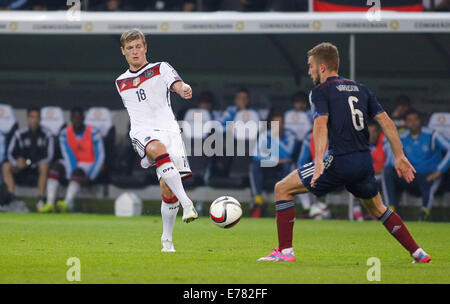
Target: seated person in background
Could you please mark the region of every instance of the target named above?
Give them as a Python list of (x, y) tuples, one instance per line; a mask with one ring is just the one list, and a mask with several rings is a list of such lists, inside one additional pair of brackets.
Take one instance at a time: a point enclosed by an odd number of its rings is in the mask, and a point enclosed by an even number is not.
[(400, 95), (396, 97), (395, 106), (395, 107), (391, 114), (391, 117), (394, 123), (399, 131), (399, 133), (402, 133), (405, 129), (404, 130), (405, 125), (404, 116), (407, 111), (411, 109), (411, 102), (409, 97), (405, 95)]
[(47, 184), (47, 202), (40, 212), (53, 212), (60, 178), (65, 177), (69, 182), (66, 195), (63, 201), (57, 201), (57, 207), (60, 212), (72, 211), (74, 199), (82, 184), (84, 184), (97, 178), (103, 165), (105, 157), (104, 144), (100, 131), (89, 125), (84, 125), (84, 111), (80, 108), (76, 107), (71, 110), (71, 124), (62, 130), (59, 138), (61, 151), (63, 156), (63, 162), (58, 161), (52, 164), (49, 173)]
[(39, 210), (44, 206), (45, 198), (45, 190), (49, 165), (53, 157), (54, 151), (54, 141), (50, 131), (45, 128), (40, 126), (40, 109), (32, 107), (27, 110), (27, 118), (28, 126), (17, 130), (12, 138), (8, 148), (7, 161), (2, 166), (3, 179), (8, 188), (9, 196), (11, 201), (15, 199), (14, 191), (15, 189), (15, 177), (20, 180), (30, 174), (38, 174), (38, 188), (39, 194), (37, 208)]
[[(259, 142), (264, 146), (260, 146), (250, 165), (249, 171), (250, 169), (249, 175), (252, 194), (254, 201), (252, 208), (251, 216), (257, 218), (262, 215), (262, 210), (263, 200), (262, 193), (264, 181), (270, 178), (274, 180), (274, 185), (277, 180), (287, 175), (291, 170), (293, 165), (293, 161), (292, 157), (295, 143), (295, 134), (290, 130), (284, 128), (284, 116), (282, 111), (278, 107), (271, 110), (268, 119), (269, 124), (267, 128), (270, 128), (266, 134), (262, 134), (259, 136), (266, 136), (267, 140)], [(261, 153), (267, 148), (270, 152), (271, 146), (278, 143), (279, 147), (278, 164), (274, 167), (261, 167), (261, 161), (270, 158)], [(272, 128), (270, 122), (278, 122), (278, 128), (275, 126)]]
[(220, 121), (221, 117), (221, 116), (219, 112), (220, 111), (214, 110), (214, 103), (215, 105), (214, 99), (214, 95), (209, 91), (205, 91), (201, 92), (199, 97), (198, 108), (206, 110), (211, 114), (211, 119), (213, 120)]
[(285, 120), (285, 124), (286, 128), (290, 129), (295, 132), (298, 141), (303, 141), (312, 128), (312, 118), (309, 110), (307, 113), (308, 96), (302, 91), (298, 91), (293, 95), (292, 100), (293, 109), (287, 111), (284, 116)]
[(235, 105), (234, 105), (227, 107), (222, 116), (222, 123), (225, 129), (226, 123), (229, 122), (234, 121), (235, 117), (238, 112), (238, 111), (243, 110), (249, 109), (250, 105), (250, 96), (249, 91), (245, 88), (241, 88), (236, 92), (234, 100)]
[[(424, 220), (429, 214), (432, 206), (434, 195), (441, 181), (441, 177), (450, 166), (450, 144), (448, 140), (439, 133), (431, 129), (422, 126), (422, 120), (418, 111), (411, 109), (405, 115), (405, 125), (407, 129), (400, 137), (406, 157), (409, 159), (416, 171), (416, 177), (410, 186), (420, 190), (423, 202), (420, 214), (419, 220)], [(406, 183), (398, 178), (392, 162), (387, 163), (383, 174), (386, 191), (387, 201), (390, 206), (397, 207), (396, 193), (397, 187), (406, 188)]]
[[(183, 126), (183, 135), (188, 138), (206, 138), (210, 132), (203, 130), (205, 124), (211, 121), (219, 121), (220, 123), (221, 115), (215, 110), (213, 110), (214, 106), (214, 97), (210, 91), (204, 91), (200, 93), (198, 100), (198, 106), (193, 108), (187, 109), (184, 114), (183, 121), (189, 125), (189, 128), (185, 128), (188, 126)], [(195, 127), (195, 125), (201, 123), (201, 128)], [(202, 121), (194, 122), (199, 119)]]
[(311, 112), (308, 110), (307, 112), (308, 98), (307, 94), (302, 91), (297, 91), (292, 97), (292, 101), (293, 109), (287, 111), (284, 116), (285, 128), (292, 130), (296, 135), (297, 143), (294, 152), (294, 157), (296, 161), (298, 158), (301, 147), (305, 138), (312, 128), (312, 119)]

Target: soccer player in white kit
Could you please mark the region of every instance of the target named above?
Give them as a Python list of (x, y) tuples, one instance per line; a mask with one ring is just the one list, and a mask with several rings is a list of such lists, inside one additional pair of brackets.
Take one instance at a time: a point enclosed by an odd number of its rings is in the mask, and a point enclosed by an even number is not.
[(160, 185), (162, 200), (161, 211), (163, 223), (163, 233), (161, 238), (162, 252), (175, 252), (172, 239), (172, 232), (180, 203), (183, 208), (182, 220), (188, 223), (198, 218), (198, 214), (192, 202), (186, 194), (181, 179), (192, 176), (186, 155), (184, 144), (181, 137), (181, 131), (172, 110), (170, 100), (170, 93), (175, 92), (185, 99), (192, 99), (192, 89), (188, 84), (184, 83), (176, 71), (166, 62), (149, 63), (146, 58), (147, 46), (145, 37), (139, 29), (133, 29), (122, 34), (120, 41), (122, 53), (129, 64), (129, 68), (115, 80), (116, 87), (129, 114), (131, 125), (129, 134), (134, 148), (141, 158), (141, 166), (145, 169), (155, 164)]

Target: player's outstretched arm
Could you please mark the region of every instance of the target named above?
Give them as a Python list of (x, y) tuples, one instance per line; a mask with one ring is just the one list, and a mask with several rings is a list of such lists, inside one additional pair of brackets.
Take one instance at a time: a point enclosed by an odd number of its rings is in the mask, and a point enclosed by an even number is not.
[(191, 99), (192, 97), (192, 88), (187, 84), (182, 81), (178, 81), (173, 84), (172, 89), (183, 98), (186, 99)]
[(324, 172), (324, 165), (323, 160), (326, 150), (327, 143), (328, 139), (328, 115), (317, 116), (314, 120), (313, 131), (314, 142), (315, 148), (315, 163), (313, 176), (311, 180), (311, 186), (314, 187), (315, 183)]
[(395, 125), (386, 113), (387, 112), (381, 112), (373, 118), (378, 122), (381, 127), (383, 132), (388, 140), (391, 146), (394, 155), (395, 161), (395, 168), (397, 173), (400, 178), (404, 178), (408, 183), (412, 182), (414, 178), (414, 174), (416, 171), (404, 154), (402, 145), (397, 129)]

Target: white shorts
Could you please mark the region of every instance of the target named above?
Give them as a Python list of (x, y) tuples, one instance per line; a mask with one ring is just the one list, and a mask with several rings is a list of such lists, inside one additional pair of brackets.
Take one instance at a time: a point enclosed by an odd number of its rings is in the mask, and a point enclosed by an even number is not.
[[(95, 163), (90, 163), (78, 162), (75, 168), (73, 168), (73, 170), (78, 169), (81, 169), (89, 179), (90, 181), (89, 175), (90, 174), (88, 174), (94, 164)], [(73, 171), (71, 173), (69, 165), (63, 160), (59, 160), (59, 161), (64, 167), (67, 181), (68, 180), (70, 180), (72, 176)]]
[[(134, 150), (136, 151), (141, 159), (140, 164), (143, 169), (147, 169), (155, 164), (155, 162), (148, 159), (145, 151), (148, 144), (153, 141), (157, 140), (164, 144), (171, 159), (183, 179), (191, 177), (192, 173), (189, 164), (183, 140), (180, 132), (161, 130), (141, 130), (132, 134), (130, 131), (130, 136)], [(161, 176), (157, 173), (159, 180)]]

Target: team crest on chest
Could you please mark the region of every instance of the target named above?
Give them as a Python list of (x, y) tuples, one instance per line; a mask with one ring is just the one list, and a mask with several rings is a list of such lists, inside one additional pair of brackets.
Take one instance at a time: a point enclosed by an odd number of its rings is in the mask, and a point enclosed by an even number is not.
[(145, 77), (147, 78), (151, 78), (154, 74), (154, 70), (152, 69), (147, 70), (145, 73)]

